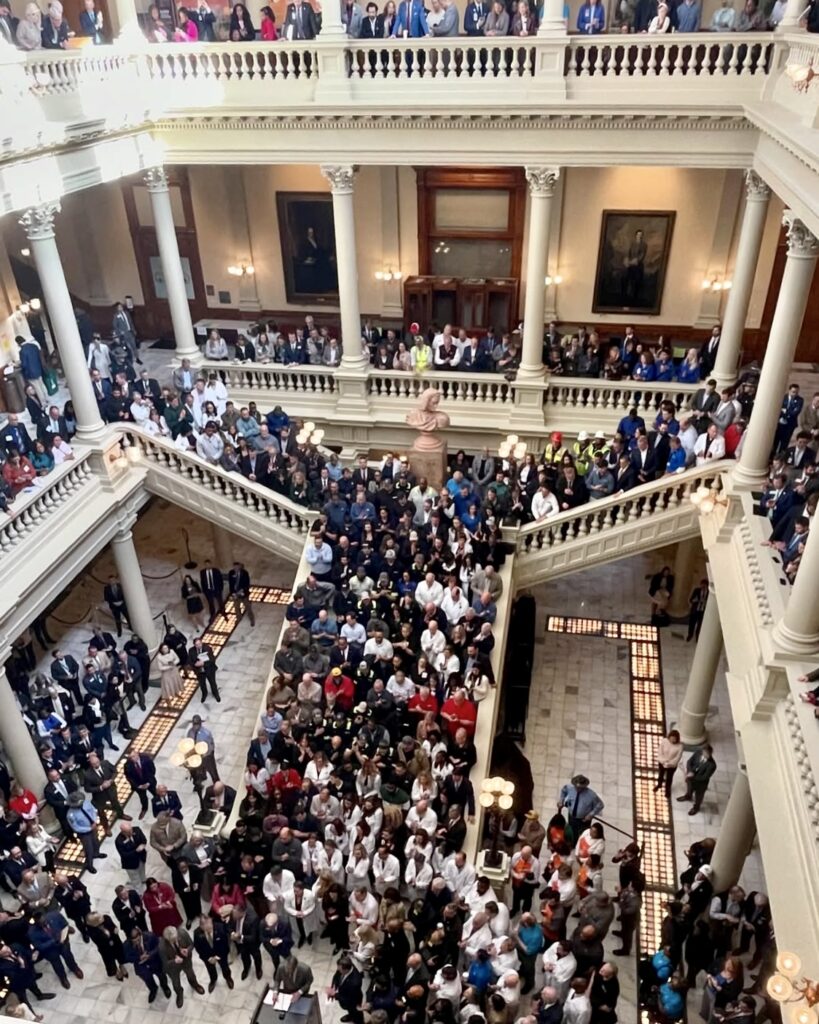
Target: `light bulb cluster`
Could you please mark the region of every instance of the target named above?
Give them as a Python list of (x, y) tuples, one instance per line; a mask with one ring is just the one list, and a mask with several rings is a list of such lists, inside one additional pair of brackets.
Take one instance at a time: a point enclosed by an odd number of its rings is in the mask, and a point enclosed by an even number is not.
[(781, 951), (776, 958), (776, 971), (768, 980), (766, 986), (767, 994), (775, 1001), (781, 1003), (801, 1003), (790, 1016), (790, 1020), (798, 1024), (816, 1024), (819, 1020), (816, 1005), (819, 1000), (819, 983), (806, 978), (799, 982), (795, 980), (802, 970), (801, 961), (797, 954), (787, 951)]
[(38, 312), (41, 308), (41, 300), (38, 298), (34, 298), (22, 303), (18, 306), (18, 310), (22, 313), (27, 315), (31, 312)]
[(730, 290), (732, 286), (732, 280), (723, 280), (716, 276), (715, 277), (703, 279), (701, 286), (702, 290), (717, 293)]
[(504, 811), (511, 809), (514, 802), (515, 785), (512, 781), (506, 780), (501, 777), (489, 777), (482, 782), (478, 800), (480, 806), (487, 810), (494, 808)]
[(554, 275), (546, 275), (544, 280), (547, 287), (553, 285), (560, 285), (563, 281), (563, 277), (559, 273)]
[(169, 760), (176, 767), (184, 767), (189, 770), (201, 768), (203, 756), (208, 752), (208, 744), (203, 741), (195, 743), (192, 738), (187, 737), (180, 740), (176, 750), (170, 756)]
[(499, 445), (498, 452), (501, 459), (506, 459), (513, 458), (518, 461), (522, 460), (526, 454), (527, 446), (525, 442), (521, 441), (517, 435), (513, 434), (509, 434), (503, 442)]
[(696, 508), (700, 514), (707, 515), (711, 514), (718, 505), (723, 505), (727, 504), (727, 499), (721, 498), (719, 492), (716, 488), (710, 488), (703, 485), (689, 495), (689, 499)]
[(303, 425), (301, 430), (296, 436), (296, 441), (300, 446), (309, 445), (318, 446), (322, 441), (326, 432), (322, 429), (317, 429), (315, 423), (311, 421), (306, 421)]
[(387, 282), (394, 280), (398, 281), (402, 278), (403, 274), (401, 270), (393, 270), (390, 266), (388, 268), (377, 270), (374, 275), (377, 280)]

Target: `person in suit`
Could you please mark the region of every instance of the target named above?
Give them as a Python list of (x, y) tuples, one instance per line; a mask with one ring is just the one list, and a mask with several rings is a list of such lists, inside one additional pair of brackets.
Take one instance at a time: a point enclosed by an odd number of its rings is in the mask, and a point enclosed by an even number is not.
[(67, 778), (64, 778), (56, 768), (48, 770), (48, 781), (44, 788), (44, 798), (46, 802), (53, 810), (65, 835), (71, 835), (72, 831), (68, 823), (67, 816), (68, 802), (70, 794), (77, 791), (78, 786)]
[(56, 909), (57, 903), (54, 891), (55, 887), (51, 876), (34, 868), (28, 868), (22, 872), (21, 880), (16, 889), (16, 894), (26, 912), (49, 911)]
[(464, 27), (465, 31), (468, 36), (483, 36), (486, 19), (490, 11), (490, 4), (484, 0), (472, 0), (467, 4), (464, 17)]
[(701, 375), (704, 377), (713, 372), (719, 348), (721, 333), (721, 326), (715, 326), (712, 330), (711, 337), (701, 346), (700, 353)]
[(64, 941), (61, 937), (63, 932), (68, 930), (68, 923), (58, 910), (36, 911), (32, 916), (32, 922), (28, 932), (29, 942), (38, 953), (41, 959), (49, 962), (57, 975), (63, 988), (70, 989), (70, 984), (65, 970), (65, 966), (79, 979), (83, 979), (84, 975), (74, 957), (68, 937)]
[(793, 473), (795, 477), (800, 475), (806, 467), (813, 464), (816, 460), (816, 452), (809, 445), (811, 438), (810, 432), (806, 430), (800, 430), (797, 434), (793, 444), (785, 451), (785, 464)]
[(106, 811), (111, 809), (119, 819), (125, 821), (131, 821), (132, 817), (126, 814), (117, 794), (115, 779), (115, 767), (106, 760), (102, 760), (95, 752), (88, 756), (88, 767), (85, 773), (83, 781), (84, 787), (98, 812), (106, 834), (111, 835), (110, 823)]
[(121, 822), (119, 832), (115, 840), (115, 847), (120, 858), (121, 866), (128, 876), (130, 883), (134, 886), (145, 885), (145, 869), (148, 841), (141, 829), (133, 826), (130, 822)]
[(174, 389), (181, 394), (185, 394), (193, 391), (198, 373), (191, 367), (190, 358), (183, 358), (179, 367), (173, 370), (172, 381)]
[(260, 451), (249, 448), (239, 456), (239, 470), (245, 478), (253, 482), (258, 482), (264, 486), (271, 486), (271, 455), (266, 451)]
[(126, 310), (122, 302), (117, 302), (114, 306), (112, 325), (112, 336), (114, 340), (118, 341), (126, 347), (132, 362), (143, 365), (138, 353), (138, 344), (134, 324), (130, 312)]
[(764, 493), (760, 503), (760, 512), (769, 518), (774, 529), (779, 523), (792, 509), (796, 500), (796, 495), (789, 485), (786, 475), (782, 473), (776, 473), (773, 478), (771, 487)]
[(717, 766), (713, 756), (713, 749), (709, 744), (695, 750), (687, 762), (685, 775), (686, 785), (686, 793), (677, 798), (678, 802), (693, 801), (693, 807), (688, 811), (689, 815), (695, 815), (699, 810), (710, 780), (716, 770)]
[(86, 923), (86, 917), (91, 911), (91, 902), (87, 888), (79, 877), (71, 876), (59, 871), (54, 875), (55, 887), (55, 897), (65, 914), (77, 928), (85, 941), (88, 941), (88, 929)]
[(15, 339), (18, 346), (20, 363), (23, 376), (27, 383), (33, 387), (38, 398), (43, 405), (48, 402), (48, 395), (43, 380), (44, 371), (42, 350), (40, 344), (33, 338), (24, 338), (18, 335)]
[(631, 460), (639, 484), (650, 482), (654, 479), (657, 471), (657, 459), (655, 453), (650, 447), (647, 436), (643, 433), (638, 435), (636, 448), (632, 453)]
[(716, 391), (716, 382), (712, 377), (705, 381), (705, 386), (700, 388), (695, 392), (690, 408), (694, 416), (695, 426), (699, 435), (705, 431), (710, 422), (709, 414), (715, 411), (719, 404), (719, 397)]
[(115, 898), (112, 904), (112, 912), (117, 920), (121, 929), (127, 938), (135, 927), (143, 931), (147, 930), (147, 916), (139, 893), (134, 889), (122, 884), (115, 887)]
[(430, 34), (426, 18), (426, 14), (422, 0), (400, 0), (395, 21), (392, 31), (392, 36), (396, 38), (415, 38), (424, 37)]
[(60, 649), (53, 649), (52, 654), (53, 660), (50, 667), (50, 673), (53, 680), (70, 692), (78, 706), (82, 705), (83, 699), (79, 684), (79, 677), (80, 667), (76, 659), (72, 655), (67, 655)]
[(615, 478), (614, 493), (618, 493), (629, 490), (636, 486), (637, 482), (637, 474), (635, 469), (628, 454), (622, 453), (619, 458), (617, 467), (614, 474)]
[(202, 802), (204, 808), (210, 810), (217, 810), (223, 812), (227, 818), (230, 816), (236, 797), (236, 790), (220, 781), (218, 781), (205, 788)]
[(155, 378), (151, 378), (148, 370), (143, 370), (140, 375), (139, 379), (134, 382), (131, 387), (132, 393), (136, 392), (146, 399), (149, 399), (155, 408), (162, 412), (164, 411), (164, 403), (161, 390), (158, 382)]
[(25, 389), (26, 399), (26, 411), (30, 418), (33, 425), (39, 430), (40, 425), (44, 422), (47, 417), (45, 406), (46, 397), (42, 402), (35, 387), (31, 384), (27, 384)]
[(804, 404), (804, 400), (799, 393), (799, 385), (791, 384), (786, 395), (783, 397), (778, 420), (774, 441), (773, 453), (777, 453), (786, 449), (797, 426)]
[(153, 758), (149, 755), (140, 751), (138, 747), (134, 747), (129, 752), (126, 759), (124, 770), (125, 777), (129, 781), (138, 797), (141, 807), (139, 819), (143, 819), (147, 813), (148, 807), (148, 793), (150, 792), (152, 796), (156, 795), (156, 768)]
[(209, 977), (208, 993), (213, 992), (217, 982), (217, 966), (219, 967), (229, 989), (235, 988), (229, 963), (229, 955), (230, 947), (227, 929), (223, 921), (215, 921), (209, 914), (201, 915), (199, 924), (195, 930), (193, 936), (194, 947), (204, 964)]
[(12, 46), (16, 45), (16, 36), (19, 19), (12, 15), (11, 8), (9, 0), (0, 0), (0, 39)]
[(122, 625), (124, 619), (128, 625), (129, 629), (132, 628), (128, 614), (127, 606), (122, 586), (117, 576), (112, 574), (108, 578), (108, 582), (104, 588), (104, 600), (108, 606), (115, 623), (118, 638), (122, 636)]
[(348, 38), (356, 39), (360, 37), (363, 16), (361, 6), (354, 0), (342, 0), (341, 5), (341, 21), (346, 31)]
[(144, 982), (149, 991), (148, 1003), (154, 1003), (160, 986), (166, 998), (170, 998), (171, 993), (166, 972), (163, 965), (159, 950), (160, 939), (152, 933), (139, 927), (133, 927), (129, 934), (128, 941), (124, 943), (124, 953), (125, 961), (134, 965), (135, 974)]
[(314, 11), (311, 5), (303, 0), (294, 0), (288, 5), (283, 25), (283, 37), (290, 41), (314, 39), (318, 33), (318, 22)]
[(668, 434), (668, 428), (666, 423), (661, 422), (657, 430), (650, 432), (648, 436), (649, 446), (654, 453), (657, 466), (657, 476), (664, 475), (670, 456), (670, 438)]
[(363, 998), (361, 973), (355, 968), (350, 957), (346, 955), (342, 955), (337, 963), (337, 969), (333, 976), (327, 998), (336, 1000), (345, 1013), (344, 1019), (350, 1020), (354, 1024), (363, 1024), (363, 1017), (361, 1006)]
[(249, 574), (242, 563), (236, 561), (228, 574), (228, 586), (229, 594), (233, 599), (237, 618), (241, 618), (246, 610), (251, 626), (255, 627), (255, 618), (250, 597), (251, 582)]
[(26, 455), (31, 452), (33, 445), (25, 425), (19, 423), (19, 417), (14, 413), (10, 413), (0, 436), (0, 443), (7, 454), (12, 447), (22, 455)]
[(155, 818), (163, 811), (165, 811), (178, 820), (183, 821), (182, 807), (181, 801), (176, 791), (170, 790), (163, 784), (158, 784), (152, 800), (152, 811)]
[(40, 424), (38, 428), (38, 437), (45, 442), (50, 443), (57, 436), (63, 439), (69, 439), (70, 433), (65, 417), (60, 414), (59, 408), (55, 405), (50, 405), (45, 419)]
[[(431, 34), (436, 37), (444, 37), (455, 36), (459, 34), (459, 12), (453, 0), (441, 0), (441, 5), (444, 9), (444, 13), (442, 18), (432, 30)], [(445, 54), (444, 63), (446, 67), (448, 58)]]
[(510, 35), (520, 37), (525, 37), (535, 35), (537, 31), (537, 18), (532, 12), (529, 6), (528, 0), (519, 0), (515, 13), (512, 18), (510, 31)]
[(174, 890), (179, 897), (184, 911), (186, 927), (190, 927), (191, 923), (202, 915), (201, 902), (201, 893), (202, 873), (200, 869), (192, 864), (182, 855), (171, 866), (171, 879)]
[(220, 569), (213, 566), (209, 560), (205, 560), (200, 575), (200, 585), (208, 604), (211, 620), (215, 618), (217, 611), (223, 613), (225, 609), (223, 592), (224, 588), (224, 578)]
[(212, 647), (204, 643), (201, 637), (196, 637), (188, 653), (188, 662), (195, 673), (200, 689), (202, 703), (206, 702), (208, 684), (217, 702), (221, 701), (216, 679), (217, 668)]
[(686, 639), (689, 643), (694, 637), (699, 638), (706, 605), (709, 597), (709, 583), (707, 578), (702, 578), (698, 586), (692, 592), (689, 599), (689, 609), (688, 630)]
[(80, 28), (79, 35), (93, 39), (94, 45), (100, 45), (104, 42), (103, 33), (103, 15), (101, 11), (95, 10), (94, 0), (84, 0), (84, 9), (80, 11), (79, 21)]
[(109, 401), (112, 395), (112, 385), (110, 380), (101, 376), (99, 371), (94, 369), (91, 374), (92, 388), (94, 392), (94, 396), (101, 414), (105, 419)]
[(262, 978), (261, 941), (259, 923), (259, 919), (255, 911), (249, 906), (235, 906), (230, 915), (230, 936), (236, 947), (242, 960), (243, 968), (241, 979), (245, 980), (249, 975), (252, 961), (255, 967), (257, 979)]

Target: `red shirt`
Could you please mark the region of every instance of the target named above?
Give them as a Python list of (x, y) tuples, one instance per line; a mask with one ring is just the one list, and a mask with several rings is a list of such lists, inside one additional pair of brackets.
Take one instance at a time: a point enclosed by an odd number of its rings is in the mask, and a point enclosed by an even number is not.
[(290, 788), (300, 788), (302, 780), (297, 771), (293, 768), (277, 771), (269, 781), (268, 788), (271, 790), (275, 789), (284, 790)]
[(22, 794), (10, 798), (9, 805), (10, 809), (16, 813), (21, 817), (27, 819), (32, 817), (38, 810), (38, 802), (36, 796), (30, 791), (24, 790)]
[(352, 711), (355, 697), (355, 690), (353, 682), (349, 677), (343, 675), (338, 677), (334, 676), (331, 673), (325, 678), (324, 689), (325, 696), (333, 692), (336, 696), (336, 706), (346, 712)]
[(456, 703), (453, 696), (444, 702), (441, 711), (442, 715), (454, 715), (456, 720), (446, 720), (447, 731), (454, 738), (458, 728), (464, 728), (469, 736), (473, 736), (475, 732), (477, 715), (477, 706), (466, 699), (460, 705)]
[(438, 702), (436, 697), (431, 692), (426, 698), (422, 698), (419, 693), (412, 696), (408, 703), (408, 710), (411, 712), (419, 712), (424, 714), (430, 711), (437, 715), (438, 709)]
[(261, 25), (261, 36), (264, 41), (277, 41), (277, 32), (275, 24), (271, 19), (266, 16), (262, 18)]

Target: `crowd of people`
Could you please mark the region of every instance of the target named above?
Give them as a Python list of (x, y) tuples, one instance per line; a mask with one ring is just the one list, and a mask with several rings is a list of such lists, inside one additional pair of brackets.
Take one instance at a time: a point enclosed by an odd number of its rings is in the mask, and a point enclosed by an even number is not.
[[(349, 39), (384, 39), (389, 38), (535, 36), (544, 8), (534, 0), (469, 0), (462, 13), (454, 0), (385, 0), (381, 9), (377, 3), (340, 0), (341, 20)], [(221, 7), (204, 1), (177, 4), (175, 21), (166, 9), (151, 4), (143, 29), (150, 43), (239, 42), (315, 39), (322, 30), (322, 7), (318, 1), (296, 0), (288, 4), (282, 23), (278, 23), (273, 8), (267, 4), (252, 13), (243, 2)], [(584, 35), (598, 35), (608, 30), (620, 33), (696, 33), (703, 29), (701, 0), (618, 0), (611, 11), (602, 0), (584, 0), (572, 24), (568, 4), (563, 13), (569, 27)], [(50, 0), (45, 12), (32, 0), (19, 20), (12, 12), (11, 0), (0, 0), (0, 38), (25, 50), (65, 48), (73, 36), (85, 37), (97, 44), (110, 41), (111, 32), (94, 0), (85, 0), (75, 28), (65, 20), (61, 0)], [(784, 15), (787, 0), (776, 0), (761, 7), (757, 0), (745, 0), (737, 10), (731, 0), (723, 0), (708, 24), (710, 32), (775, 30)], [(810, 0), (802, 17), (807, 31), (819, 31), (819, 4)]]

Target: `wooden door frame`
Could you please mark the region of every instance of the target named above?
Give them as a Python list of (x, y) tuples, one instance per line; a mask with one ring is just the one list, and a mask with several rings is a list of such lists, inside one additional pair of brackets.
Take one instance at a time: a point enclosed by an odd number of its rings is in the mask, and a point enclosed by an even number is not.
[[(150, 257), (158, 253), (158, 245), (155, 227), (140, 224), (133, 189), (139, 182), (123, 181), (121, 187), (143, 295), (145, 315), (157, 335), (172, 330), (168, 300), (157, 299), (154, 294), (154, 284), (150, 266)], [(175, 227), (180, 248), (188, 249), (184, 254), (189, 261), (195, 296), (189, 303), (193, 322), (205, 317), (208, 310), (205, 291), (205, 284), (200, 255), (188, 173), (186, 168), (165, 168), (169, 187), (179, 187), (185, 220), (185, 227)]]

